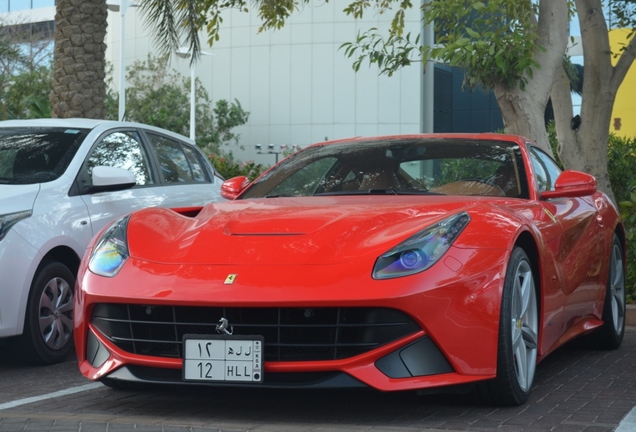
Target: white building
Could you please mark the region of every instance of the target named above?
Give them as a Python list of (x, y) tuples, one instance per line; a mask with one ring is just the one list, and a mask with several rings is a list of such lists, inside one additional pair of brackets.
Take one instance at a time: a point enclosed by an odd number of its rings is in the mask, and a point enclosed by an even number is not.
[[(214, 101), (222, 99), (239, 101), (244, 109), (250, 113), (248, 123), (239, 129), (240, 143), (246, 150), (233, 152), (240, 160), (253, 159), (266, 165), (274, 162), (273, 155), (257, 155), (254, 149), (258, 143), (265, 149), (272, 143), (278, 152), (281, 145), (306, 145), (322, 140), (364, 135), (415, 133), (422, 131), (422, 67), (418, 64), (404, 69), (391, 77), (380, 76), (377, 66), (363, 66), (357, 74), (352, 70), (352, 61), (339, 48), (342, 43), (355, 40), (358, 33), (372, 27), (387, 28), (392, 16), (369, 13), (363, 20), (355, 20), (342, 12), (343, 3), (318, 1), (306, 6), (294, 14), (283, 29), (258, 34), (259, 21), (256, 12), (246, 13), (231, 10), (225, 14), (220, 40), (211, 48), (207, 48), (206, 35), (201, 35), (205, 51), (212, 51), (214, 56), (201, 56), (194, 70)], [(136, 7), (129, 7), (124, 16), (125, 26), (124, 62), (127, 67), (137, 60), (146, 60), (148, 53), (156, 53), (151, 33), (147, 30)], [(31, 21), (53, 20), (55, 12), (53, 0), (0, 0), (0, 17), (5, 21), (24, 15)], [(122, 16), (120, 12), (109, 12), (106, 59), (113, 65), (115, 84), (119, 85)], [(418, 35), (421, 25), (419, 10), (414, 9), (407, 18), (407, 30)], [(190, 74), (189, 59), (180, 59), (175, 55), (170, 64), (186, 76)]]
[[(363, 65), (357, 74), (352, 68), (352, 59), (346, 58), (340, 44), (354, 40), (359, 32), (372, 27), (387, 28), (392, 16), (374, 14), (371, 10), (363, 20), (355, 20), (341, 11), (345, 4), (338, 2), (323, 3), (319, 1), (305, 6), (291, 17), (283, 29), (258, 34), (260, 22), (255, 11), (248, 13), (229, 11), (225, 14), (220, 40), (211, 48), (207, 47), (205, 33), (201, 36), (205, 51), (213, 52), (214, 56), (202, 56), (196, 65), (196, 74), (208, 91), (213, 102), (222, 99), (239, 101), (250, 114), (248, 123), (239, 129), (240, 143), (247, 150), (234, 152), (241, 159), (253, 159), (266, 165), (275, 162), (272, 155), (257, 155), (254, 149), (257, 143), (266, 148), (270, 145), (304, 146), (322, 140), (364, 135), (416, 133), (424, 130), (422, 107), (422, 69), (419, 64), (404, 69), (391, 77), (381, 76), (377, 67)], [(145, 60), (149, 53), (157, 53), (152, 36), (146, 28), (137, 7), (129, 7), (123, 17), (125, 24), (124, 62), (127, 67), (137, 60)], [(54, 0), (0, 0), (0, 18), (4, 22), (51, 22), (55, 15)], [(120, 12), (109, 12), (106, 59), (114, 67), (113, 81), (119, 92), (119, 81), (122, 16)], [(407, 18), (407, 30), (418, 35), (421, 25), (419, 9), (413, 9)], [(186, 76), (190, 74), (189, 59), (179, 59), (175, 54), (171, 65)]]
[[(373, 27), (386, 28), (392, 16), (373, 16), (357, 21), (341, 12), (342, 3), (318, 1), (306, 6), (291, 17), (284, 29), (258, 34), (259, 20), (255, 12), (247, 13), (228, 11), (225, 15), (219, 41), (210, 49), (204, 42), (204, 51), (211, 51), (214, 56), (201, 56), (195, 68), (196, 74), (208, 91), (213, 101), (237, 99), (250, 114), (248, 124), (238, 129), (245, 151), (234, 151), (239, 160), (253, 159), (266, 165), (274, 162), (274, 155), (256, 155), (254, 148), (257, 143), (265, 149), (272, 143), (278, 152), (280, 145), (307, 145), (321, 140), (364, 135), (415, 133), (422, 131), (422, 68), (418, 65), (407, 68), (391, 77), (379, 76), (377, 66), (363, 66), (357, 74), (352, 70), (352, 61), (339, 48), (342, 43), (355, 40), (358, 32)], [(149, 52), (155, 52), (152, 36), (145, 27), (137, 8), (131, 7), (125, 13), (125, 62), (128, 66), (136, 60), (144, 60)], [(106, 59), (114, 65), (115, 83), (119, 82), (121, 15), (110, 12)], [(418, 34), (421, 24), (419, 10), (413, 10), (408, 21), (409, 31)], [(172, 57), (171, 66), (185, 75), (189, 75), (189, 60)], [(201, 34), (202, 43), (208, 39)]]
[(55, 0), (0, 0), (0, 22), (3, 24), (25, 23), (53, 21), (55, 14)]

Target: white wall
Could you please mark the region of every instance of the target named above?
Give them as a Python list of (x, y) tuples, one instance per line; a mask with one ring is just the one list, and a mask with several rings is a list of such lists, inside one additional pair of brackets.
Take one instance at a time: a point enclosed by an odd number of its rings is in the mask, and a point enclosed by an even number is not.
[[(322, 140), (364, 135), (420, 133), (420, 82), (422, 68), (418, 65), (409, 67), (391, 77), (379, 76), (377, 67), (364, 65), (357, 74), (351, 67), (352, 60), (344, 57), (344, 51), (338, 49), (342, 43), (355, 40), (358, 31), (373, 27), (386, 28), (391, 17), (369, 14), (363, 21), (355, 21), (340, 10), (344, 4), (314, 2), (295, 14), (281, 30), (258, 34), (259, 20), (255, 13), (227, 12), (218, 42), (211, 48), (203, 48), (213, 52), (215, 56), (202, 56), (196, 68), (197, 75), (208, 91), (213, 101), (221, 99), (238, 100), (250, 116), (246, 125), (238, 129), (245, 151), (235, 150), (234, 154), (241, 160), (252, 160), (269, 165), (274, 162), (274, 155), (257, 155), (253, 147), (259, 142), (265, 149), (269, 143), (304, 146)], [(126, 17), (126, 64), (145, 59), (154, 45), (135, 8), (129, 8)], [(116, 87), (119, 81), (120, 14), (109, 12), (109, 22), (107, 59), (114, 65)], [(419, 10), (413, 10), (407, 24), (413, 33), (419, 32)], [(175, 58), (171, 65), (185, 75), (189, 74), (189, 61)]]

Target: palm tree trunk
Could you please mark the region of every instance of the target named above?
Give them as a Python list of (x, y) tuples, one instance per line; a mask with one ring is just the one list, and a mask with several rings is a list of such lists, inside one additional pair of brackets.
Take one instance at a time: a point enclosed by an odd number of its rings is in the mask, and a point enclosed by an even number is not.
[(105, 53), (106, 45), (104, 41), (107, 24), (107, 9), (105, 0), (58, 0), (56, 8), (54, 45), (53, 88), (50, 97), (54, 117), (61, 118), (79, 117), (90, 118), (104, 118), (106, 114), (104, 103), (106, 93), (105, 74)]

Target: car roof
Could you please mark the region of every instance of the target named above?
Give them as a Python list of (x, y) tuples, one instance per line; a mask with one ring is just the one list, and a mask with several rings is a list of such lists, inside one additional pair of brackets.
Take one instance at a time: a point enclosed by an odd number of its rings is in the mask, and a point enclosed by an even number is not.
[(0, 128), (5, 127), (61, 127), (70, 128), (95, 129), (99, 127), (104, 130), (108, 128), (125, 127), (132, 127), (143, 128), (149, 130), (154, 130), (169, 135), (186, 142), (195, 145), (194, 141), (187, 137), (169, 130), (145, 124), (134, 122), (120, 121), (100, 119), (76, 118), (42, 118), (40, 119), (25, 119), (0, 121)]
[(0, 121), (0, 127), (23, 127), (27, 126), (36, 127), (74, 127), (87, 128), (91, 129), (99, 125), (105, 124), (114, 125), (119, 124), (124, 125), (127, 123), (108, 120), (98, 119), (74, 118), (63, 118), (65, 119), (57, 118), (44, 118), (40, 119), (25, 119)]
[(312, 144), (314, 146), (328, 145), (338, 143), (364, 143), (396, 141), (417, 140), (425, 140), (429, 141), (449, 139), (459, 140), (482, 141), (505, 141), (520, 144), (532, 141), (522, 136), (511, 134), (487, 132), (479, 133), (456, 133), (421, 133), (390, 135), (364, 136), (359, 136), (348, 138), (323, 141)]

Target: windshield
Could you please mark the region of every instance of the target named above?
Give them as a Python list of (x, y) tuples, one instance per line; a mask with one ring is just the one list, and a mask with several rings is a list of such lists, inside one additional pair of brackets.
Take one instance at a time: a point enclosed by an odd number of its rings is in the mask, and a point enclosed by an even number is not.
[(513, 143), (502, 141), (459, 138), (421, 138), (417, 139), (397, 139), (360, 142), (342, 142), (309, 147), (289, 157), (248, 188), (239, 199), (288, 196), (380, 194), (420, 194), (528, 197), (527, 179), (519, 146)]
[(30, 128), (0, 128), (0, 184), (32, 184), (52, 181), (61, 176), (68, 166), (88, 132), (84, 129), (54, 128)]

